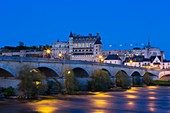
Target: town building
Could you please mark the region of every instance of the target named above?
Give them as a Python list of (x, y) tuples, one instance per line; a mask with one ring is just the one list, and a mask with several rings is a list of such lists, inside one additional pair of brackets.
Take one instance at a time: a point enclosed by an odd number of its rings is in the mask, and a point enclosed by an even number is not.
[(132, 49), (134, 50), (106, 50), (101, 52), (106, 56), (110, 54), (117, 54), (122, 60), (123, 62), (126, 58), (130, 58), (136, 56), (144, 56), (144, 58), (150, 58), (152, 56), (162, 56), (163, 59), (165, 59), (165, 57), (164, 52), (159, 49), (161, 48), (152, 47), (150, 43), (150, 41), (148, 41), (148, 45), (143, 48), (140, 48), (136, 47)]
[(144, 58), (144, 56), (133, 56), (135, 57), (127, 58), (126, 59), (124, 62), (124, 65), (129, 66), (140, 67), (150, 69), (159, 69), (157, 70), (162, 69), (170, 69), (170, 61), (166, 60), (163, 60), (162, 56), (152, 56), (149, 58)]
[(118, 55), (109, 55), (104, 59), (104, 63), (118, 64), (121, 65), (122, 63), (122, 61)]
[(68, 56), (69, 52), (68, 54), (69, 50), (69, 47), (68, 42), (61, 42), (58, 40), (57, 42), (53, 42), (52, 45), (51, 52), (51, 56), (52, 58), (56, 58), (65, 59), (63, 58), (68, 59), (70, 58)]

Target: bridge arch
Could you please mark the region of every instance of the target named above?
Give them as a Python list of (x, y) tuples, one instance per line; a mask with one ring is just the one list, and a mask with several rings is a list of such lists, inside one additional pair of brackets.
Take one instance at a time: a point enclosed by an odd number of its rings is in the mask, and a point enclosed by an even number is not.
[(131, 75), (131, 76), (136, 77), (141, 76), (141, 75), (138, 71), (134, 71)]
[(8, 67), (1, 64), (0, 67), (0, 77), (16, 77), (16, 75), (17, 75), (15, 71), (14, 71)]
[(163, 80), (167, 79), (170, 80), (169, 74), (170, 76), (170, 71), (163, 71), (159, 73), (159, 79)]
[(170, 74), (168, 74), (163, 76), (159, 79), (161, 80), (168, 81), (170, 81)]
[(134, 71), (131, 75), (132, 79), (132, 82), (133, 86), (142, 86), (143, 82), (143, 79), (141, 75), (138, 71)]
[(126, 71), (124, 70), (118, 70), (114, 76), (115, 76), (120, 73), (121, 74), (123, 74), (128, 75)]
[[(88, 74), (88, 76), (91, 76), (91, 71), (86, 66), (78, 65), (78, 66), (71, 66), (71, 70), (73, 70), (77, 68), (77, 69), (81, 69), (82, 71), (84, 70)], [(76, 73), (73, 71), (74, 73)], [(87, 75), (86, 76), (87, 76)]]
[(143, 79), (145, 75), (148, 74), (150, 75), (148, 76), (150, 76), (152, 80), (157, 80), (158, 78), (158, 76), (150, 72), (146, 72), (143, 76)]
[(72, 71), (73, 71), (75, 76), (79, 78), (88, 78), (89, 76), (88, 72), (84, 69), (79, 67), (75, 67), (77, 68), (73, 68)]
[(112, 76), (110, 71), (108, 69), (102, 68), (100, 69), (108, 73), (110, 77)]
[(47, 77), (62, 77), (62, 73), (61, 75), (60, 72), (58, 70), (51, 67), (44, 66), (40, 66), (35, 68), (37, 68), (37, 69)]

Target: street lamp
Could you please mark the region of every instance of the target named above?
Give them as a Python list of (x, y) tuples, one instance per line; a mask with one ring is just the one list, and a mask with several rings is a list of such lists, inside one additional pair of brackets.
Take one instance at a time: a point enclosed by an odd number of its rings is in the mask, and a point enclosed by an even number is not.
[(104, 60), (102, 55), (99, 55), (99, 62), (103, 62)]
[(62, 53), (60, 51), (58, 54), (59, 59), (60, 58), (62, 57)]
[(48, 58), (50, 58), (51, 50), (49, 49), (47, 49), (46, 52)]

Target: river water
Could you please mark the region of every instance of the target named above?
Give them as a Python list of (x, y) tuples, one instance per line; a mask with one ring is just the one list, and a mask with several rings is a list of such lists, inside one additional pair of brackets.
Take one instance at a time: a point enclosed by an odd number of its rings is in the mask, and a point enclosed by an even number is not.
[(95, 92), (94, 95), (67, 95), (65, 96), (63, 95), (47, 96), (46, 99), (33, 101), (10, 100), (0, 100), (0, 113), (153, 113), (170, 113), (170, 87), (151, 86), (149, 87), (142, 87), (138, 88), (136, 87), (126, 91), (103, 92)]

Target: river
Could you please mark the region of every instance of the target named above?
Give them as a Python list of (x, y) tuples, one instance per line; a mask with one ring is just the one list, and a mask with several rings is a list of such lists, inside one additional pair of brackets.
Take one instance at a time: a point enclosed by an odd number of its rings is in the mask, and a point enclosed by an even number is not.
[(103, 92), (95, 92), (94, 95), (63, 95), (47, 96), (46, 99), (33, 101), (9, 100), (0, 100), (0, 113), (153, 113), (170, 113), (170, 87), (152, 86), (148, 87), (133, 87), (132, 89), (125, 91)]

